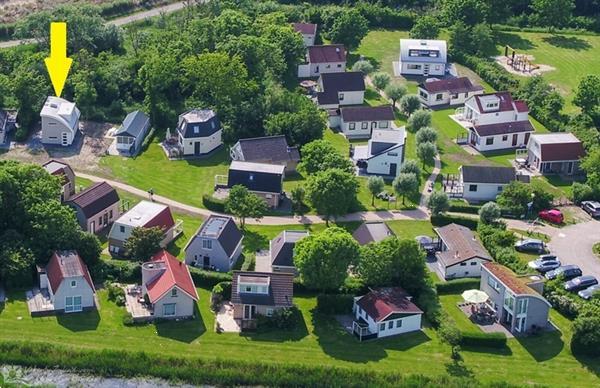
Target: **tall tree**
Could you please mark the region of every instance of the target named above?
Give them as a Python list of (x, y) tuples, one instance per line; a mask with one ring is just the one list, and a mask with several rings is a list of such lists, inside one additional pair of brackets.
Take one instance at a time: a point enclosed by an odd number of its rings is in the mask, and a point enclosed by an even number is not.
[(531, 6), (534, 12), (534, 15), (540, 25), (548, 27), (549, 29), (554, 28), (561, 28), (566, 26), (571, 18), (574, 7), (574, 3), (573, 0), (532, 0)]
[(393, 187), (395, 192), (402, 197), (402, 204), (405, 205), (405, 198), (417, 192), (419, 187), (419, 183), (417, 178), (415, 174), (411, 173), (401, 173), (393, 180)]
[(401, 111), (410, 117), (411, 115), (421, 107), (421, 102), (418, 96), (413, 94), (407, 94), (400, 99), (400, 105)]
[(144, 262), (149, 260), (154, 254), (160, 250), (160, 244), (164, 237), (164, 230), (159, 226), (149, 228), (137, 227), (133, 229), (130, 237), (125, 241), (124, 248), (130, 258)]
[(228, 198), (225, 207), (226, 211), (232, 214), (239, 219), (241, 228), (245, 229), (245, 222), (247, 217), (258, 219), (262, 218), (267, 211), (267, 207), (266, 202), (255, 194), (248, 191), (247, 187), (240, 185), (235, 185), (230, 189)]
[(351, 161), (346, 157), (339, 153), (331, 143), (325, 140), (315, 140), (305, 145), (301, 148), (302, 160), (299, 166), (301, 170), (310, 175), (322, 171), (333, 168), (336, 168), (348, 172), (353, 172), (354, 168)]
[(425, 164), (432, 164), (437, 154), (437, 148), (435, 144), (430, 142), (420, 143), (417, 147), (417, 155), (422, 162), (423, 169), (425, 168)]
[(346, 214), (357, 204), (357, 194), (359, 189), (359, 185), (356, 178), (353, 173), (334, 168), (323, 171), (320, 171), (313, 175), (309, 176), (306, 187), (307, 191), (307, 196), (309, 200), (318, 213), (324, 216), (327, 224), (331, 218)]
[(461, 22), (468, 26), (472, 26), (477, 24), (486, 22), (487, 20), (489, 9), (487, 2), (479, 0), (446, 0), (441, 3), (441, 13), (446, 25), (448, 26), (453, 25), (458, 22)]
[(392, 83), (391, 83), (385, 87), (385, 93), (388, 98), (392, 100), (392, 105), (395, 109), (396, 103), (396, 102), (402, 98), (407, 93), (407, 89), (404, 85), (394, 82)]
[(362, 40), (368, 34), (368, 22), (356, 9), (345, 10), (337, 17), (336, 17), (328, 34), (332, 42), (343, 44), (347, 50), (352, 50), (357, 48)]
[(591, 74), (585, 76), (580, 80), (573, 102), (576, 105), (581, 108), (583, 113), (592, 114), (600, 109), (600, 76)]
[(448, 197), (446, 193), (442, 191), (436, 191), (438, 190), (432, 192), (427, 201), (427, 207), (430, 211), (432, 215), (436, 216), (448, 210), (450, 205)]
[(378, 176), (371, 176), (368, 178), (367, 185), (368, 189), (372, 196), (372, 201), (371, 206), (374, 206), (374, 203), (376, 195), (380, 193), (384, 190), (385, 186), (385, 183), (382, 177)]
[(436, 39), (438, 36), (440, 31), (438, 19), (432, 16), (426, 15), (418, 18), (411, 29), (409, 33), (409, 37), (413, 39)]

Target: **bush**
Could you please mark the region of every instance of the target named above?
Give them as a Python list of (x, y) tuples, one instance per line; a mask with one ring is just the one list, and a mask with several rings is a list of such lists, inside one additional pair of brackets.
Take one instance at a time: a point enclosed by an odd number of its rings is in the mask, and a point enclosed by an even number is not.
[(491, 348), (503, 348), (507, 346), (507, 339), (505, 333), (495, 333), (473, 332), (468, 332), (462, 331), (462, 338), (460, 344), (464, 346), (484, 347)]
[(106, 282), (105, 287), (108, 292), (108, 300), (114, 302), (118, 306), (125, 306), (125, 292), (123, 288), (119, 284)]
[(370, 27), (389, 28), (405, 30), (411, 29), (417, 16), (414, 12), (401, 9), (393, 9), (389, 7), (374, 3), (368, 2), (361, 2), (356, 5), (356, 9), (367, 19)]
[[(280, 329), (291, 329), (295, 327), (302, 319), (301, 314), (297, 307), (294, 306), (290, 307), (283, 308), (279, 309), (276, 309), (271, 317), (267, 317), (266, 323), (268, 328), (269, 327)], [(258, 326), (260, 327), (260, 323)]]
[(438, 295), (434, 287), (425, 287), (419, 294), (415, 300), (415, 304), (424, 311), (425, 317), (435, 329), (439, 326), (443, 317), (442, 314), (442, 308), (439, 301)]
[(229, 273), (225, 273), (209, 271), (204, 270), (192, 267), (189, 267), (190, 273), (196, 287), (213, 287), (219, 283), (223, 282), (227, 282), (232, 280), (232, 275)]
[(154, 138), (155, 132), (155, 128), (152, 127), (142, 143), (139, 153), (143, 152), (147, 150), (149, 146), (152, 142)]
[(466, 278), (449, 281), (442, 283), (438, 283), (435, 285), (437, 293), (440, 295), (454, 294), (458, 294), (464, 291), (472, 289), (479, 289), (480, 283), (480, 279), (471, 279)]
[(218, 283), (213, 287), (212, 292), (214, 294), (219, 295), (225, 300), (229, 300), (231, 296), (232, 288), (232, 282), (230, 281), (223, 281)]
[(350, 294), (319, 294), (317, 297), (317, 304), (316, 309), (319, 313), (326, 314), (351, 314), (354, 300), (354, 295)]
[(216, 198), (209, 194), (204, 194), (202, 197), (202, 202), (205, 208), (209, 210), (211, 210), (215, 212), (225, 213), (225, 208), (226, 200)]
[(563, 315), (571, 319), (575, 318), (579, 313), (580, 308), (579, 304), (574, 301), (567, 295), (562, 294), (558, 291), (553, 291), (545, 294), (546, 298), (551, 305), (555, 309)]
[(590, 356), (600, 356), (600, 317), (594, 316), (588, 317), (580, 317), (575, 320), (573, 324), (573, 336), (571, 341), (571, 345), (573, 352)]
[(101, 260), (92, 267), (90, 272), (94, 281), (99, 282), (107, 282), (105, 281), (124, 283), (137, 283), (141, 281), (141, 267), (138, 263), (134, 263), (130, 261), (119, 260), (115, 259), (111, 259), (109, 260)]
[(572, 185), (572, 199), (574, 203), (578, 204), (586, 200), (590, 200), (594, 199), (594, 189), (587, 184), (578, 182), (574, 182)]
[(344, 283), (340, 288), (340, 293), (343, 294), (361, 295), (368, 292), (368, 287), (364, 283), (362, 279), (358, 277), (349, 276), (345, 279)]
[(457, 203), (450, 203), (449, 211), (451, 212), (462, 213), (474, 214), (478, 214), (480, 207), (481, 206), (476, 206), (467, 204)]
[(468, 218), (464, 217), (441, 214), (435, 216), (431, 215), (431, 223), (435, 226), (441, 227), (449, 224), (454, 223), (461, 225), (473, 230), (477, 229), (478, 223), (477, 219)]
[(462, 333), (458, 328), (453, 320), (449, 316), (444, 316), (441, 321), (438, 329), (438, 333), (440, 337), (441, 341), (451, 346), (455, 346), (459, 345), (462, 341)]

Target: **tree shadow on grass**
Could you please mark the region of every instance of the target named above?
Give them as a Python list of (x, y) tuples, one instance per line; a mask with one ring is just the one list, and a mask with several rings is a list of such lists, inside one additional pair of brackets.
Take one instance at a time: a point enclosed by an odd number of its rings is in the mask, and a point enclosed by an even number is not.
[(66, 314), (61, 314), (56, 316), (58, 324), (73, 332), (92, 331), (96, 330), (99, 324), (100, 320), (100, 316), (98, 311), (95, 309), (90, 311), (78, 313)]
[(579, 51), (592, 49), (590, 43), (585, 40), (575, 36), (553, 35), (541, 38), (543, 41), (553, 46), (561, 48), (574, 50)]
[[(535, 48), (536, 46), (531, 40), (524, 38), (516, 33), (502, 32), (498, 32), (497, 36), (497, 40), (499, 44), (504, 45), (508, 45), (516, 50), (529, 50)], [(504, 52), (501, 53), (504, 54)]]
[(511, 356), (513, 353), (511, 349), (506, 345), (500, 348), (494, 347), (477, 346), (461, 345), (462, 350), (470, 352), (479, 353), (491, 354), (499, 356)]
[(576, 352), (573, 352), (573, 356), (589, 371), (595, 375), (595, 376), (600, 377), (600, 357), (592, 357), (580, 354)]
[(258, 251), (262, 249), (268, 249), (269, 245), (269, 239), (264, 235), (254, 231), (246, 229), (243, 233), (244, 233), (244, 247), (246, 251), (254, 252)]
[(308, 329), (303, 316), (299, 309), (294, 311), (294, 320), (295, 324), (293, 328), (281, 329), (268, 327), (258, 329), (254, 332), (243, 332), (239, 335), (251, 341), (276, 342), (299, 341), (308, 336)]
[[(360, 59), (361, 55), (357, 53), (348, 53), (347, 58), (347, 67), (350, 68)], [(373, 66), (376, 71), (380, 71), (381, 69), (381, 62), (375, 58), (367, 56), (363, 56), (363, 59), (370, 62)]]
[(521, 345), (532, 355), (537, 362), (547, 361), (558, 356), (564, 347), (564, 343), (561, 337), (562, 335), (560, 331), (554, 329), (554, 331), (542, 333), (541, 334), (523, 337), (518, 336), (516, 338)]
[(455, 377), (460, 377), (471, 378), (475, 376), (472, 370), (464, 365), (465, 364), (461, 362), (454, 361), (452, 362), (445, 363), (445, 367), (448, 374)]
[(194, 319), (175, 321), (177, 320), (168, 320), (158, 321), (154, 323), (158, 336), (189, 344), (206, 332), (206, 326), (196, 303), (194, 310)]

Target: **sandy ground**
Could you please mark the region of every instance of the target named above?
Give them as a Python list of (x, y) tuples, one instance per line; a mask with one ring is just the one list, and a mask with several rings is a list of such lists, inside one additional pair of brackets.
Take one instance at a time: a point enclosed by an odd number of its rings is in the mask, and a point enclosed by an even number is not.
[(535, 64), (534, 65), (540, 68), (530, 71), (532, 72), (527, 72), (519, 71), (515, 69), (507, 63), (507, 57), (503, 56), (498, 56), (494, 58), (496, 62), (510, 73), (521, 76), (530, 77), (543, 74), (543, 73), (555, 70), (555, 68), (548, 65), (535, 63), (533, 56), (529, 55), (528, 54), (527, 59)]

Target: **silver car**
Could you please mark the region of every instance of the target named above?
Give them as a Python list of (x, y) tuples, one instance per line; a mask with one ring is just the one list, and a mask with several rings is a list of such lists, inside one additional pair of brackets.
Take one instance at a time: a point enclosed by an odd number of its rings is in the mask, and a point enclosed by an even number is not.
[(546, 273), (547, 272), (555, 269), (561, 266), (561, 262), (557, 260), (548, 260), (536, 259), (538, 260), (530, 261), (528, 264), (529, 267), (542, 273)]
[(600, 202), (594, 201), (582, 201), (581, 204), (582, 209), (592, 216), (593, 217), (600, 217)]

